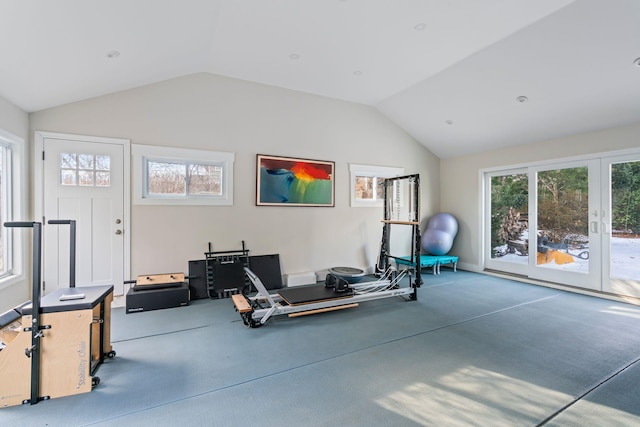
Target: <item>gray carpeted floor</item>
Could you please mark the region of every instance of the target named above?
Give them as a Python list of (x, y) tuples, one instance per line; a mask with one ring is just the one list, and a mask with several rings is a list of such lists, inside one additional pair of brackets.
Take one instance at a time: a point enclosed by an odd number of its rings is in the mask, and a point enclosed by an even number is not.
[(102, 383), (90, 393), (0, 410), (0, 425), (15, 426), (148, 426), (181, 425), (227, 426), (248, 425), (271, 426), (379, 425), (514, 426), (620, 426), (640, 424), (640, 398), (636, 388), (640, 378), (640, 307), (544, 288), (469, 272), (444, 270), (440, 276), (424, 274), (425, 284), (419, 291), (419, 301), (408, 302), (397, 298), (362, 303), (358, 308), (298, 318), (275, 317), (263, 328), (245, 329), (230, 299), (193, 301), (188, 307), (125, 315), (123, 309), (113, 309), (112, 340), (118, 357), (107, 361), (97, 371)]

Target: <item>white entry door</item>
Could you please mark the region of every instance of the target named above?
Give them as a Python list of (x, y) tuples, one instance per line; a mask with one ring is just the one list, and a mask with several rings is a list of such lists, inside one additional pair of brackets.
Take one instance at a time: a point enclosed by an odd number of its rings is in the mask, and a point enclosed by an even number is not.
[(75, 276), (76, 286), (114, 285), (114, 295), (123, 295), (126, 260), (125, 256), (128, 245), (128, 217), (125, 213), (125, 181), (125, 152), (128, 153), (128, 141), (89, 137), (78, 137), (69, 135), (44, 134), (42, 141), (43, 158), (42, 177), (44, 237), (43, 252), (43, 283), (45, 295), (59, 288), (69, 286), (71, 258), (70, 243), (70, 225), (49, 225), (48, 220), (76, 220), (76, 241)]

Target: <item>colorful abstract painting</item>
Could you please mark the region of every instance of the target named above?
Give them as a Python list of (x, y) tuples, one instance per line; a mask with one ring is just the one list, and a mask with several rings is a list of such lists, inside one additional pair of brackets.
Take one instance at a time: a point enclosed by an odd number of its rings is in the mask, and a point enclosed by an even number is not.
[(257, 155), (257, 205), (282, 206), (334, 206), (334, 162), (263, 155)]

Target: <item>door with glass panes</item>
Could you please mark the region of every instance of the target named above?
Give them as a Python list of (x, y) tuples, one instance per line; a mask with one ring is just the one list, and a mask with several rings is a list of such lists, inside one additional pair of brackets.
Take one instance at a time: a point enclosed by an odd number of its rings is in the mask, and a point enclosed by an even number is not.
[(640, 296), (640, 224), (640, 153), (630, 155), (526, 167), (485, 173), (486, 210), (485, 215), (485, 268), (518, 274), (528, 277), (587, 289), (623, 295)]
[(43, 211), (45, 220), (44, 237), (43, 274), (45, 293), (69, 285), (70, 257), (69, 225), (50, 225), (45, 222), (54, 219), (76, 220), (76, 286), (114, 285), (114, 295), (123, 294), (125, 244), (124, 197), (124, 144), (103, 142), (106, 138), (96, 140), (76, 140), (53, 137), (45, 137), (43, 141), (44, 156), (43, 169)]

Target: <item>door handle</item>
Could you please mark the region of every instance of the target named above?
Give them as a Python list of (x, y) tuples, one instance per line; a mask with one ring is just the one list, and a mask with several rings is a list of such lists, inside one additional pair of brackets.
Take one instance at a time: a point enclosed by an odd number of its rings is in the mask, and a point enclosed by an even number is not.
[(592, 221), (591, 224), (591, 232), (593, 233), (597, 233), (598, 231), (598, 222), (596, 221)]
[(118, 235), (122, 234), (122, 230), (119, 229), (115, 231), (115, 234)]

